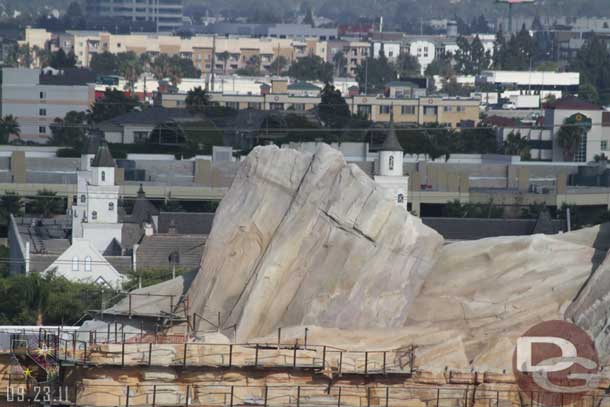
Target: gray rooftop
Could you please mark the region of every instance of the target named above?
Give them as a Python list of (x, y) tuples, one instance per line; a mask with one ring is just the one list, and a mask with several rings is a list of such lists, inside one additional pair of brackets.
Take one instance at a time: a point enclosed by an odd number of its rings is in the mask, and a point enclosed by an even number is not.
[(473, 240), (492, 237), (505, 236), (525, 236), (537, 233), (555, 234), (565, 229), (564, 221), (559, 220), (552, 220), (548, 217), (546, 222), (542, 220), (545, 225), (541, 225), (539, 219), (507, 219), (453, 218), (444, 218), (424, 217), (422, 220), (424, 224), (435, 230), (448, 240)]
[(395, 126), (394, 127), (393, 117), (392, 117), (386, 137), (379, 151), (403, 151), (403, 148), (398, 139), (396, 135)]
[(186, 235), (158, 234), (150, 236), (144, 236), (139, 245), (136, 254), (136, 259), (138, 268), (147, 269), (166, 269), (170, 271), (172, 266), (169, 259), (172, 253), (177, 253), (179, 259), (176, 264), (176, 268), (190, 270), (199, 268), (207, 236), (203, 235)]
[(131, 300), (125, 298), (112, 307), (104, 311), (105, 314), (124, 315), (130, 314), (144, 316), (167, 316), (173, 313), (179, 312), (182, 306), (180, 300), (190, 286), (197, 272), (193, 271), (184, 274), (173, 279), (151, 286), (131, 291)]
[(170, 229), (174, 228), (176, 234), (205, 235), (209, 235), (211, 229), (215, 213), (174, 212), (161, 212), (158, 219), (158, 232), (163, 234), (166, 233), (170, 233)]
[(115, 167), (115, 163), (107, 143), (103, 139), (99, 143), (96, 154), (91, 164), (92, 167)]

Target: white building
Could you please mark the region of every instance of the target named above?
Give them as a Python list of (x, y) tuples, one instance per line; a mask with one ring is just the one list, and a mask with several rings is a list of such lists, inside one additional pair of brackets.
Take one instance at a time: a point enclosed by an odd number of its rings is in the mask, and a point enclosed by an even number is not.
[(72, 208), (72, 239), (85, 239), (90, 241), (102, 254), (114, 240), (121, 242), (122, 225), (118, 220), (118, 206), (119, 186), (115, 185), (115, 164), (106, 142), (102, 140), (97, 148), (96, 154), (92, 155), (90, 150), (85, 151), (81, 159), (81, 169), (78, 173), (77, 192), (77, 202)]
[(392, 199), (398, 205), (407, 208), (408, 176), (404, 176), (403, 159), (403, 149), (398, 140), (396, 135), (393, 118), (392, 116), (390, 123), (388, 134), (379, 152), (379, 156), (377, 162), (376, 174), (374, 177), (375, 182), (382, 186), (386, 191), (388, 198)]
[(421, 39), (410, 41), (408, 49), (409, 54), (417, 58), (421, 69), (422, 76), (430, 63), (434, 60), (436, 52), (436, 46), (434, 42), (429, 40)]
[(78, 281), (92, 283), (104, 284), (114, 288), (120, 288), (124, 278), (106, 259), (88, 239), (73, 239), (69, 248), (60, 255), (44, 272), (53, 272), (56, 276), (60, 276), (72, 281)]
[(73, 281), (94, 282), (120, 288), (124, 278), (104, 256), (113, 244), (120, 245), (121, 239), (122, 225), (117, 218), (118, 206), (119, 186), (115, 185), (115, 164), (108, 147), (107, 143), (103, 140), (92, 138), (81, 156), (81, 167), (78, 173), (77, 194), (74, 199), (72, 208), (67, 211), (72, 220), (72, 236), (70, 246), (46, 268), (44, 272), (52, 272)]
[(0, 99), (0, 113), (2, 117), (12, 114), (16, 118), (20, 128), (20, 138), (25, 141), (31, 141), (45, 144), (51, 134), (50, 126), (57, 117), (63, 119), (69, 111), (87, 111), (95, 100), (94, 81), (87, 83), (87, 72), (80, 70), (59, 71), (22, 68), (2, 68)]
[(106, 17), (116, 19), (121, 19), (131, 21), (147, 21), (155, 24), (157, 32), (171, 32), (181, 27), (183, 23), (183, 7), (182, 0), (159, 0), (147, 2), (143, 1), (124, 3), (117, 3), (110, 0), (87, 0), (87, 12), (90, 17)]
[(582, 130), (581, 142), (576, 150), (573, 161), (580, 162), (588, 162), (593, 161), (596, 155), (604, 154), (610, 157), (610, 113), (603, 110), (600, 106), (575, 98), (566, 98), (556, 102), (552, 105), (547, 106), (544, 112), (544, 127), (552, 130), (553, 136), (553, 161), (572, 161), (564, 156), (564, 151), (557, 141), (557, 137), (562, 125), (567, 123), (573, 126), (579, 126)]

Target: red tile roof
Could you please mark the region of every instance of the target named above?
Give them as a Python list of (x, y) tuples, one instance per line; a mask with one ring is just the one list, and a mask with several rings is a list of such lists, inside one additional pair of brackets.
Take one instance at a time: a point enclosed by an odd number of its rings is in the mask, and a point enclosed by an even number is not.
[(566, 110), (602, 110), (601, 106), (590, 102), (585, 100), (574, 97), (566, 97), (553, 102), (546, 105), (545, 108), (549, 109)]

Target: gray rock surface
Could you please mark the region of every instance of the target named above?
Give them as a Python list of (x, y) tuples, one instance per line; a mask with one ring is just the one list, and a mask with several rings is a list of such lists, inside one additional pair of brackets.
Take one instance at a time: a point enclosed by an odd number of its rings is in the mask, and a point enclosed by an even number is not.
[(312, 326), (311, 334), (322, 343), (347, 348), (379, 349), (417, 344), (419, 366), (433, 370), (442, 370), (447, 367), (510, 371), (515, 339), (533, 325), (544, 320), (570, 318), (593, 334), (600, 345), (607, 349), (610, 314), (610, 262), (602, 262), (608, 249), (610, 232), (607, 226), (590, 228), (566, 234), (492, 238), (444, 245), (441, 236), (386, 198), (378, 186), (355, 165), (348, 165), (338, 151), (323, 144), (313, 155), (270, 146), (256, 148), (243, 163), (233, 184), (218, 209), (211, 234), (206, 245), (202, 266), (188, 292), (192, 312), (212, 318), (220, 311), (224, 333), (236, 325), (237, 341), (254, 340), (274, 341), (275, 330), (282, 326), (286, 341), (303, 340), (304, 325)]
[(409, 305), (413, 301), (434, 261), (434, 255), (443, 243), (442, 237), (404, 210), (385, 198), (379, 186), (356, 166), (347, 164), (340, 152), (323, 144), (314, 155), (269, 146), (256, 148), (242, 165), (232, 186), (218, 209), (211, 234), (206, 245), (202, 266), (188, 293), (193, 311), (207, 316), (220, 311), (224, 328), (237, 324), (237, 341), (271, 333), (278, 327), (311, 324), (349, 329), (400, 326), (405, 323)]

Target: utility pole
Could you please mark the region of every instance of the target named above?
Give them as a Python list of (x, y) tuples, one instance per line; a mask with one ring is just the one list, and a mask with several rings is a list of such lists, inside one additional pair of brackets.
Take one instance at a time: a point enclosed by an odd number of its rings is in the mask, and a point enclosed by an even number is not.
[(365, 95), (369, 94), (368, 93), (368, 56), (365, 60)]
[(211, 91), (214, 92), (215, 88), (215, 64), (216, 44), (216, 36), (214, 33), (213, 37), (212, 58), (212, 64), (211, 69), (212, 67), (211, 76)]

